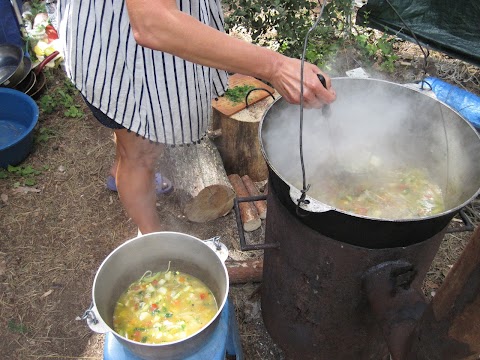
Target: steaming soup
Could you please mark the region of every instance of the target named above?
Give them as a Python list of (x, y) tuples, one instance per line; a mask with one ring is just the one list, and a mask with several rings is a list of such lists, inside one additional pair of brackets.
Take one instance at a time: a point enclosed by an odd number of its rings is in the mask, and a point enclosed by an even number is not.
[(181, 340), (193, 334), (208, 324), (218, 311), (218, 307), (214, 296), (207, 286), (197, 278), (185, 273), (167, 270), (169, 271), (155, 273), (147, 272), (142, 278), (131, 284), (128, 288), (120, 297), (115, 307), (113, 317), (113, 326), (115, 331), (126, 338), (143, 343), (157, 344)]
[(389, 219), (408, 219), (429, 216), (444, 212), (444, 202), (442, 192), (439, 186), (428, 179), (427, 175), (424, 171), (417, 169), (389, 171), (385, 174), (372, 173), (367, 176), (361, 176), (352, 179), (331, 182), (322, 189), (327, 189), (326, 194), (322, 192), (322, 201), (344, 211), (376, 218)]

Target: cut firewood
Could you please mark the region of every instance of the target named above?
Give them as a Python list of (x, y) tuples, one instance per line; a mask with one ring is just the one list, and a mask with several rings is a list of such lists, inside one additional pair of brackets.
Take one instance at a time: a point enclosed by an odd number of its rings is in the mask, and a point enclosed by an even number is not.
[(265, 195), (269, 194), (268, 193), (268, 179), (263, 181), (257, 182), (255, 182), (255, 184), (259, 191)]
[(251, 282), (261, 282), (262, 278), (263, 270), (263, 261), (264, 260), (260, 259), (250, 260), (227, 260), (225, 264), (226, 264), (230, 282), (230, 284), (239, 284)]
[(261, 120), (266, 110), (273, 100), (269, 93), (275, 95), (275, 90), (264, 83), (252, 77), (238, 74), (233, 74), (229, 80), (229, 85), (232, 89), (236, 86), (252, 86), (258, 89), (260, 88), (266, 90), (256, 90), (250, 93), (247, 100), (249, 104), (248, 108), (245, 108), (245, 101), (242, 101), (237, 104), (232, 103), (224, 97), (213, 103), (212, 134), (215, 134), (214, 142), (219, 151), (225, 167), (227, 174), (249, 174), (253, 181), (261, 181), (267, 179), (268, 175), (268, 170), (266, 162), (262, 154), (258, 133)]
[(187, 146), (165, 148), (163, 167), (167, 167), (166, 172), (171, 175), (175, 188), (173, 195), (177, 197), (181, 209), (189, 221), (201, 223), (211, 221), (226, 215), (232, 210), (235, 194), (226, 174), (221, 158), (214, 144), (207, 137), (199, 144)]
[[(256, 208), (251, 202), (239, 202), (239, 208), (244, 230), (248, 232), (253, 231), (257, 229), (261, 226), (261, 220)], [(249, 197), (249, 193), (242, 180), (238, 174), (230, 174), (228, 178), (238, 198)]]
[[(248, 175), (245, 175), (241, 177), (241, 178), (251, 197), (252, 196), (257, 196), (261, 195), (259, 191), (256, 186)], [(266, 217), (267, 209), (267, 205), (265, 200), (261, 200), (259, 201), (254, 201), (253, 203), (256, 208), (259, 215), (261, 219), (265, 219)]]
[(233, 201), (234, 197), (233, 192), (227, 186), (219, 184), (213, 184), (204, 188), (184, 206), (184, 213), (188, 220), (194, 222), (201, 223), (217, 219), (218, 218), (224, 216), (230, 212), (233, 207)]

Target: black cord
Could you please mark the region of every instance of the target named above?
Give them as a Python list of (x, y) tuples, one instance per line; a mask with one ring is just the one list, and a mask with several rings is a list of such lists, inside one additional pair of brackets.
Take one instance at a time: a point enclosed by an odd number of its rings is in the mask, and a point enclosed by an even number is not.
[[(389, 0), (386, 0), (386, 1), (404, 25), (410, 32), (415, 41), (419, 47), (424, 57), (423, 66), (423, 74), (422, 79), (425, 77), (426, 73), (426, 68), (428, 63), (427, 60), (430, 54), (430, 50), (425, 51), (421, 45), (416, 35), (413, 31), (406, 23), (394, 6), (391, 4)], [(422, 83), (422, 91), (423, 89), (423, 81)]]
[[(315, 22), (312, 27), (308, 30), (304, 40), (304, 44), (301, 61), (301, 73), (300, 96), (300, 120), (299, 143), (300, 157), (302, 174), (303, 188), (301, 192), (302, 193), (301, 197), (297, 201), (297, 205), (299, 208), (302, 203), (306, 203), (305, 199), (306, 197), (306, 192), (310, 189), (310, 184), (307, 185), (306, 178), (306, 174), (304, 162), (303, 151), (303, 123), (304, 93), (304, 85), (303, 81), (304, 77), (304, 66), (306, 50), (308, 42), (308, 38), (310, 34), (317, 26), (321, 18), (326, 4), (326, 0), (323, 0), (320, 11)], [(318, 0), (319, 5), (322, 0)], [(298, 207), (297, 212), (298, 214)]]
[(248, 101), (248, 96), (254, 91), (262, 90), (266, 92), (271, 96), (274, 101), (275, 99), (275, 98), (273, 94), (268, 90), (264, 88), (254, 88), (250, 90), (246, 93), (245, 100), (246, 108), (250, 107), (249, 106)]

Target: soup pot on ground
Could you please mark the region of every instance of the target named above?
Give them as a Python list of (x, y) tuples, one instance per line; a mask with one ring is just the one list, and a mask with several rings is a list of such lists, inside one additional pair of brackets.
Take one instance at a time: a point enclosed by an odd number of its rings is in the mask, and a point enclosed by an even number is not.
[[(104, 260), (96, 274), (92, 290), (93, 306), (89, 311), (90, 315), (87, 320), (92, 330), (103, 333), (111, 332), (119, 342), (133, 353), (143, 359), (166, 360), (179, 360), (187, 357), (195, 352), (215, 329), (221, 312), (227, 300), (229, 288), (228, 273), (224, 263), (226, 249), (223, 245), (219, 253), (211, 241), (203, 241), (190, 235), (173, 232), (159, 232), (143, 235), (128, 241), (117, 248)], [(113, 328), (113, 314), (116, 302), (129, 285), (141, 278), (144, 273), (149, 270), (153, 272), (165, 271), (170, 266), (170, 270), (177, 270), (194, 276), (206, 284), (214, 295), (218, 305), (218, 310), (214, 318), (202, 329), (190, 336), (182, 340), (161, 344), (145, 344), (130, 340), (116, 333)]]

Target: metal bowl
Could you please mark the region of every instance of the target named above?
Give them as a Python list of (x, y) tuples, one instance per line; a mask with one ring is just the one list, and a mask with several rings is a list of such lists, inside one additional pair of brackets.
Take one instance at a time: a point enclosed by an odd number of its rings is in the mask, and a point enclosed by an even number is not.
[[(12, 87), (18, 84), (23, 73), (24, 62), (23, 61), (23, 50), (19, 47), (15, 45), (11, 44), (2, 44), (0, 47), (0, 85), (5, 86)], [(17, 78), (16, 76), (17, 72), (19, 74)]]

